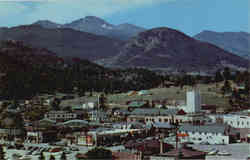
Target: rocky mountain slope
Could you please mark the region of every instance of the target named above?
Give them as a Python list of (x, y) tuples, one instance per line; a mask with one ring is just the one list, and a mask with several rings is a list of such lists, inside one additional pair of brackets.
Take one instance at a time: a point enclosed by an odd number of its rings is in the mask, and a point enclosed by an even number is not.
[(245, 32), (221, 32), (223, 33), (208, 31), (204, 31), (193, 37), (196, 39), (201, 41), (208, 42), (212, 44), (216, 45), (221, 48), (225, 50), (235, 54), (242, 57), (250, 59), (250, 34)]
[(199, 41), (188, 36), (176, 30), (168, 28), (157, 28), (143, 32), (136, 37), (127, 42), (116, 57), (107, 60), (111, 66), (133, 67), (161, 68), (180, 71), (182, 70), (187, 71), (208, 71), (213, 72), (219, 68), (223, 68), (227, 66), (239, 69), (239, 68), (248, 66), (248, 61), (238, 56), (232, 54), (214, 45), (204, 42)]

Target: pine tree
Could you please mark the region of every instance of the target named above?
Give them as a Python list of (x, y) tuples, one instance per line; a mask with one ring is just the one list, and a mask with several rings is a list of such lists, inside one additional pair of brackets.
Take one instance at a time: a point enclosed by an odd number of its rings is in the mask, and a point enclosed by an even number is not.
[(226, 80), (224, 83), (224, 85), (221, 89), (223, 95), (232, 91), (232, 89), (230, 81)]
[(102, 148), (95, 148), (93, 149), (88, 151), (86, 154), (88, 160), (92, 160), (103, 159), (112, 159), (112, 152), (109, 150)]
[(52, 155), (51, 155), (49, 160), (55, 160), (55, 157)]
[(99, 107), (104, 110), (107, 109), (107, 103), (106, 105), (107, 100), (106, 96), (103, 94), (101, 94), (99, 98), (99, 104), (100, 106)]
[(5, 160), (5, 152), (3, 150), (3, 146), (0, 146), (0, 160)]
[(231, 73), (230, 68), (226, 67), (224, 69), (223, 75), (225, 80), (231, 80)]
[(65, 152), (63, 152), (61, 156), (60, 160), (67, 160), (67, 158)]
[(245, 84), (245, 92), (249, 97), (250, 93), (250, 78), (248, 79), (246, 79)]
[(224, 80), (223, 76), (222, 75), (220, 70), (217, 70), (216, 74), (215, 75), (215, 79), (214, 77), (215, 82), (220, 82)]
[(45, 156), (44, 156), (43, 152), (41, 152), (39, 158), (39, 160), (45, 160)]

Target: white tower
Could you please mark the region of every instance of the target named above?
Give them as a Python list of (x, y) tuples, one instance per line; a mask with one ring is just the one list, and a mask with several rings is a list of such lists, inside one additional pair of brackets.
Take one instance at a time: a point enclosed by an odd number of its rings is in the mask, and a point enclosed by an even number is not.
[(186, 111), (189, 113), (195, 113), (200, 112), (201, 108), (201, 100), (199, 91), (195, 90), (191, 90), (193, 91), (188, 91), (186, 94), (187, 102)]

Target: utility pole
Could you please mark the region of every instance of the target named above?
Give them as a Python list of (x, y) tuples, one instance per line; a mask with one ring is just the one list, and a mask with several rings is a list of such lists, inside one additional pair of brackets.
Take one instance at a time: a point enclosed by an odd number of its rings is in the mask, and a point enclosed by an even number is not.
[(179, 154), (178, 143), (179, 140), (178, 139), (178, 133), (179, 125), (178, 121), (174, 121), (174, 116), (172, 116), (172, 121), (171, 125), (173, 125), (175, 130), (176, 142), (176, 149), (177, 153), (175, 159), (176, 160), (180, 159), (179, 158)]
[(100, 108), (100, 95), (98, 95), (98, 100), (97, 113), (96, 112), (97, 116), (97, 122), (100, 122), (99, 112)]

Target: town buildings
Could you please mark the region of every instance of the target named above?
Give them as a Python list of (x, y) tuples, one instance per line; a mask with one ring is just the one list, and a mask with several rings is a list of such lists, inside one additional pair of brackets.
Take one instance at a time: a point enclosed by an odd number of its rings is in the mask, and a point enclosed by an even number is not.
[(182, 136), (180, 139), (182, 141), (191, 142), (195, 144), (228, 144), (236, 141), (236, 139), (239, 139), (239, 134), (236, 129), (229, 126), (225, 124), (217, 124), (201, 125), (197, 125), (183, 124), (185, 125), (181, 125), (179, 129), (179, 133), (186, 134), (186, 136)]
[(70, 120), (77, 119), (77, 114), (75, 113), (70, 112), (66, 111), (51, 111), (47, 113), (44, 115), (45, 118), (56, 121), (60, 122)]
[[(177, 141), (179, 144), (192, 143), (195, 145), (228, 145), (241, 142), (239, 140), (246, 142), (250, 142), (249, 133), (249, 112), (238, 112), (227, 114), (217, 114), (204, 111), (201, 107), (200, 94), (198, 91), (189, 91), (186, 93), (187, 101), (173, 105), (167, 104), (160, 107), (153, 105), (146, 101), (132, 101), (128, 103), (126, 107), (113, 104), (113, 108), (105, 110), (96, 107), (94, 103), (86, 103), (78, 106), (74, 104), (71, 105), (73, 110), (63, 108), (59, 110), (46, 110), (43, 118), (38, 121), (31, 120), (25, 121), (24, 130), (26, 131), (23, 137), (25, 143), (47, 143), (54, 142), (53, 145), (61, 144), (70, 146), (72, 145), (82, 147), (86, 146), (91, 148), (97, 146), (107, 147), (116, 146), (124, 147), (125, 149), (117, 151), (114, 154), (118, 159), (129, 158), (136, 160), (142, 160), (143, 157), (154, 160), (168, 160), (173, 159), (181, 152), (183, 156), (178, 159), (204, 159), (204, 153), (187, 147), (179, 148), (179, 151), (174, 147)], [(21, 135), (17, 130), (14, 134), (14, 128), (1, 128), (0, 135), (3, 139), (8, 139), (8, 137), (17, 137)], [(9, 107), (5, 110), (17, 114), (27, 111), (15, 112), (16, 108)], [(161, 142), (164, 142), (164, 147), (170, 147), (161, 149)], [(32, 110), (33, 105), (29, 104), (29, 109)]]
[(250, 128), (250, 116), (246, 115), (238, 114), (227, 114), (222, 116), (223, 122), (235, 128)]

